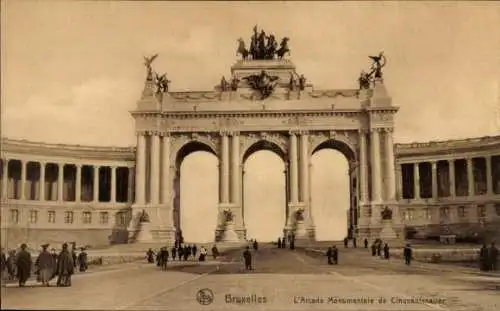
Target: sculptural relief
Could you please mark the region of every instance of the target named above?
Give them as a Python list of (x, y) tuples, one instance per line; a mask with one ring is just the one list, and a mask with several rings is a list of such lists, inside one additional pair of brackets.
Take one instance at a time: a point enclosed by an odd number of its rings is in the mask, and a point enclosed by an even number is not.
[(262, 100), (269, 97), (273, 92), (275, 88), (278, 83), (279, 77), (269, 75), (266, 71), (262, 70), (260, 74), (249, 75), (249, 76), (243, 78), (252, 88), (260, 93), (260, 99)]

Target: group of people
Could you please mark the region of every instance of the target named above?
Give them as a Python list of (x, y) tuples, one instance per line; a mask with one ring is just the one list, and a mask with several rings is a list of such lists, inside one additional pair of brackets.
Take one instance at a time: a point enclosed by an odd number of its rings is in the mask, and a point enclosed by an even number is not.
[(287, 242), (288, 240), (290, 250), (294, 250), (295, 248), (295, 236), (296, 235), (292, 234), (287, 237), (285, 236), (281, 237), (283, 238), (278, 238), (277, 244), (278, 248), (286, 248), (287, 246)]
[(481, 247), (479, 255), (480, 269), (482, 271), (496, 271), (497, 269), (499, 251), (494, 242), (489, 247), (485, 244)]
[[(208, 253), (205, 247), (201, 246), (199, 250), (199, 256), (197, 257), (198, 253), (198, 249), (195, 244), (191, 245), (183, 245), (177, 242), (176, 242), (169, 252), (166, 246), (159, 249), (156, 253), (150, 248), (146, 253), (146, 258), (149, 263), (154, 263), (156, 260), (157, 266), (158, 266), (165, 270), (170, 256), (171, 254), (172, 260), (178, 259), (179, 261), (183, 260), (186, 261), (190, 259), (197, 260), (201, 262), (205, 261)], [(219, 252), (217, 246), (213, 245), (212, 250), (211, 248), (213, 258), (215, 259), (219, 256)]]
[(5, 280), (18, 280), (20, 287), (25, 287), (26, 283), (33, 273), (36, 275), (36, 280), (44, 286), (49, 286), (51, 280), (57, 276), (57, 286), (71, 286), (71, 277), (78, 265), (80, 272), (84, 272), (88, 269), (87, 255), (85, 248), (81, 248), (80, 254), (76, 256), (76, 246), (73, 242), (73, 247), (70, 252), (67, 242), (63, 244), (61, 252), (57, 254), (55, 249), (48, 251), (49, 244), (41, 245), (42, 250), (33, 263), (31, 254), (28, 250), (27, 244), (23, 243), (20, 247), (19, 251), (11, 250), (7, 256), (2, 248), (1, 255), (1, 274), (2, 282)]

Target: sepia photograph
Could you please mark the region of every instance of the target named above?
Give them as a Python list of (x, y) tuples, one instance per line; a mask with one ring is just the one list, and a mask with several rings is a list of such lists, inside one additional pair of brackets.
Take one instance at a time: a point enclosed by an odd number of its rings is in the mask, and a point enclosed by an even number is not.
[(211, 1), (1, 0), (0, 99), (1, 310), (295, 310), (500, 311), (500, 1)]

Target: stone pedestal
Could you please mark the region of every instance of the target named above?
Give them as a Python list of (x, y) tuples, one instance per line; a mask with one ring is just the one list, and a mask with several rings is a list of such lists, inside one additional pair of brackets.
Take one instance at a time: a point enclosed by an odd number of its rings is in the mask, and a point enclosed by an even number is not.
[(296, 239), (304, 239), (309, 238), (309, 234), (305, 222), (302, 220), (298, 221), (296, 221), (294, 233)]
[(228, 222), (225, 227), (224, 232), (223, 232), (221, 241), (224, 242), (239, 242), (240, 240), (238, 235), (235, 229), (235, 225), (234, 222)]
[(148, 222), (140, 222), (138, 226), (138, 230), (137, 237), (136, 236), (135, 242), (140, 243), (149, 243), (153, 241), (153, 237), (151, 231), (151, 224)]
[(382, 220), (381, 223), (381, 229), (379, 234), (379, 238), (384, 242), (382, 243), (387, 243), (391, 246), (396, 246), (400, 244), (402, 244), (402, 240), (399, 237), (394, 228), (392, 220), (388, 219), (390, 220)]

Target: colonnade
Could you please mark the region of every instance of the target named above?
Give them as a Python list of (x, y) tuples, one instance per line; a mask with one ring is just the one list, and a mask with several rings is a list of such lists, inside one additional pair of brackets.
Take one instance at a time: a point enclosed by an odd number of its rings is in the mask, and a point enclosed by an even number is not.
[(412, 199), (417, 200), (430, 198), (435, 199), (443, 197), (455, 198), (456, 197), (472, 197), (485, 195), (488, 196), (500, 194), (500, 170), (498, 169), (500, 162), (500, 155), (488, 155), (483, 157), (474, 157), (407, 163), (399, 164), (397, 168), (398, 174), (398, 183), (401, 187), (400, 192), (400, 199)]
[(6, 199), (40, 201), (75, 202), (94, 202), (125, 203), (133, 201), (132, 185), (134, 181), (133, 166), (111, 166), (75, 163), (60, 163), (36, 161), (21, 159), (2, 159), (2, 179), (1, 196)]

